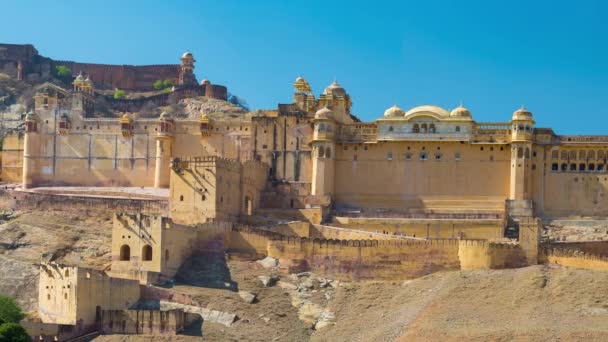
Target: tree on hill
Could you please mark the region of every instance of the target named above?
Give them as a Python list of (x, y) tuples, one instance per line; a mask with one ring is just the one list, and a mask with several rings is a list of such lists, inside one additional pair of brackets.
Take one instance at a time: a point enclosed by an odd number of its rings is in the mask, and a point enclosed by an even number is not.
[(72, 72), (68, 67), (61, 65), (57, 65), (59, 66), (55, 66), (54, 72), (54, 76), (61, 81), (65, 83), (69, 83), (71, 80), (72, 76)]
[(24, 328), (18, 323), (24, 318), (24, 314), (16, 303), (12, 298), (0, 295), (0, 342), (29, 342), (30, 338)]
[(24, 318), (24, 314), (16, 303), (12, 298), (6, 296), (0, 295), (0, 319), (8, 323), (18, 323)]
[(27, 342), (31, 341), (31, 340), (25, 329), (20, 325), (16, 323), (5, 323), (0, 326), (0, 342)]
[(114, 99), (124, 99), (126, 96), (126, 92), (123, 90), (119, 90), (121, 89), (116, 88), (113, 95)]
[(173, 86), (173, 82), (169, 79), (164, 79), (166, 80), (158, 80), (153, 83), (153, 85), (154, 89), (159, 91), (171, 88)]

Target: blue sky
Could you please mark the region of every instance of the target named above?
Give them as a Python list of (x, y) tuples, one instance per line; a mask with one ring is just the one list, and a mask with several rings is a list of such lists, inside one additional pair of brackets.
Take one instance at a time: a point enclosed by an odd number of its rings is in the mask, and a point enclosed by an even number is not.
[(0, 42), (33, 43), (44, 56), (88, 62), (127, 64), (156, 64), (177, 63), (182, 51), (191, 50), (197, 60), (197, 76), (229, 87), (229, 91), (246, 99), (252, 108), (275, 108), (277, 103), (291, 102), (293, 81), (300, 74), (307, 79), (317, 95), (336, 78), (352, 96), (354, 113), (364, 120), (373, 120), (395, 103), (405, 109), (424, 104), (434, 104), (450, 109), (462, 102), (478, 121), (508, 121), (513, 111), (523, 104), (534, 113), (538, 126), (554, 128), (559, 134), (608, 134), (608, 23), (608, 1), (463, 1), (229, 1), (52, 1), (14, 0), (3, 3), (0, 25)]

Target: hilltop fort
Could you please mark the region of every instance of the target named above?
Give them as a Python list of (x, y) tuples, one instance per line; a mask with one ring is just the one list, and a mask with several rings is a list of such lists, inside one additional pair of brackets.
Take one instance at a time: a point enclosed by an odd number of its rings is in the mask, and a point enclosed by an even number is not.
[[(38, 302), (41, 322), (33, 328), (39, 340), (66, 339), (86, 333), (177, 334), (188, 324), (191, 306), (144, 313), (140, 301), (160, 296), (151, 286), (170, 282), (193, 254), (222, 251), (249, 260), (272, 258), (288, 274), (309, 271), (344, 281), (412, 279), (440, 271), (514, 268), (550, 262), (594, 269), (607, 269), (608, 261), (599, 252), (604, 244), (542, 243), (543, 220), (572, 216), (608, 217), (607, 176), (608, 136), (557, 135), (552, 129), (539, 127), (531, 111), (521, 106), (512, 113), (497, 113), (497, 122), (476, 122), (472, 111), (461, 105), (449, 110), (431, 105), (414, 106), (406, 111), (393, 105), (371, 122), (363, 122), (351, 111), (352, 99), (345, 87), (335, 81), (317, 95), (303, 76), (294, 79), (292, 100), (275, 108), (252, 111), (227, 103), (227, 88), (204, 80), (199, 83), (194, 74), (195, 58), (189, 51), (180, 56), (180, 64), (145, 66), (105, 65), (60, 61), (40, 56), (34, 46), (0, 44), (0, 71), (15, 80), (37, 79), (31, 106), (22, 113), (22, 125), (6, 134), (2, 148), (2, 181), (9, 185), (3, 195), (14, 208), (43, 210), (73, 207), (94, 212), (113, 212), (110, 267), (102, 271), (55, 263), (52, 256), (41, 263)], [(63, 83), (51, 80), (58, 67), (71, 72)], [(318, 316), (313, 321), (319, 330), (329, 323)], [(161, 89), (155, 83), (166, 80), (172, 86)], [(204, 319), (218, 319), (205, 312)], [(116, 88), (126, 92), (117, 97)]]

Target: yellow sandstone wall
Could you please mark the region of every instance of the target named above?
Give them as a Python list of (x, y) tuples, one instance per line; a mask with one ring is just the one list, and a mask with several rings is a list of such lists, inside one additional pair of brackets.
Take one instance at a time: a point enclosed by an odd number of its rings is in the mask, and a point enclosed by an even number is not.
[(603, 271), (608, 271), (608, 258), (604, 257), (571, 250), (553, 249), (545, 250), (545, 257), (547, 262), (564, 266)]
[(11, 183), (20, 183), (22, 180), (23, 156), (23, 139), (16, 133), (10, 133), (5, 136), (3, 141), (2, 156), (2, 165), (1, 178), (2, 182)]
[[(505, 199), (509, 195), (510, 161), (511, 155), (508, 146), (496, 145), (474, 145), (457, 142), (419, 142), (382, 142), (355, 146), (345, 144), (336, 148), (334, 197), (338, 204), (373, 208), (388, 208), (405, 209), (422, 207), (417, 199), (430, 196), (478, 196)], [(419, 160), (422, 152), (428, 153), (428, 160)], [(441, 154), (441, 160), (435, 160), (435, 153)], [(406, 160), (405, 153), (411, 153), (411, 160)], [(460, 153), (461, 160), (456, 160), (455, 153)], [(387, 159), (392, 153), (392, 160)]]
[(504, 225), (502, 219), (410, 219), (388, 218), (362, 218), (334, 217), (333, 221), (330, 225), (340, 227), (372, 232), (387, 232), (390, 234), (397, 233), (398, 236), (402, 233), (406, 236), (422, 238), (448, 238), (487, 239), (500, 238), (504, 236)]
[(94, 323), (97, 313), (102, 309), (125, 309), (136, 302), (140, 296), (139, 282), (126, 279), (111, 278), (103, 272), (83, 268), (58, 266), (54, 264), (42, 265), (40, 276), (39, 287), (39, 313), (41, 320), (45, 323), (53, 323), (74, 325), (79, 323), (86, 326)]
[(281, 260), (282, 264), (288, 264), (290, 260), (306, 260), (311, 270), (341, 279), (351, 279), (355, 280), (372, 279), (404, 279), (415, 278), (441, 270), (460, 269), (460, 263), (458, 257), (458, 240), (404, 241), (393, 241), (387, 240), (375, 241), (369, 240), (355, 241), (325, 240), (313, 239), (307, 240), (287, 239), (283, 241), (270, 241), (268, 245), (268, 255)]
[(495, 243), (486, 241), (466, 240), (461, 240), (459, 246), (459, 258), (461, 265), (461, 269), (465, 270), (488, 269), (496, 269), (521, 267), (526, 265), (526, 259), (523, 251), (518, 244), (510, 243)]

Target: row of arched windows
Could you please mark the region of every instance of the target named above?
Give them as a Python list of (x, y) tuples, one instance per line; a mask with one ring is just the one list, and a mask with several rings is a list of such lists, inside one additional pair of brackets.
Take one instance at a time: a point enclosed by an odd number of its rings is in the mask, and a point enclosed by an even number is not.
[(606, 170), (605, 164), (600, 164), (588, 163), (590, 164), (582, 163), (563, 163), (560, 165), (557, 163), (552, 163), (552, 171), (557, 172), (557, 171), (566, 172), (605, 172)]
[(413, 132), (416, 133), (435, 133), (436, 131), (436, 129), (435, 124), (432, 123), (427, 126), (426, 122), (419, 125), (418, 123), (415, 123), (413, 126)]
[[(141, 257), (143, 262), (144, 261), (151, 261), (153, 253), (152, 248), (150, 245), (147, 244), (142, 247)], [(120, 261), (130, 261), (131, 257), (130, 246), (125, 244), (121, 246), (120, 251)]]
[(328, 146), (325, 147), (321, 146), (317, 146), (316, 149), (317, 156), (320, 158), (331, 158), (331, 148)]
[(596, 151), (594, 150), (560, 150), (562, 151), (557, 150), (553, 150), (551, 154), (552, 159), (571, 160), (600, 160), (605, 161), (608, 156), (608, 152), (601, 150)]

